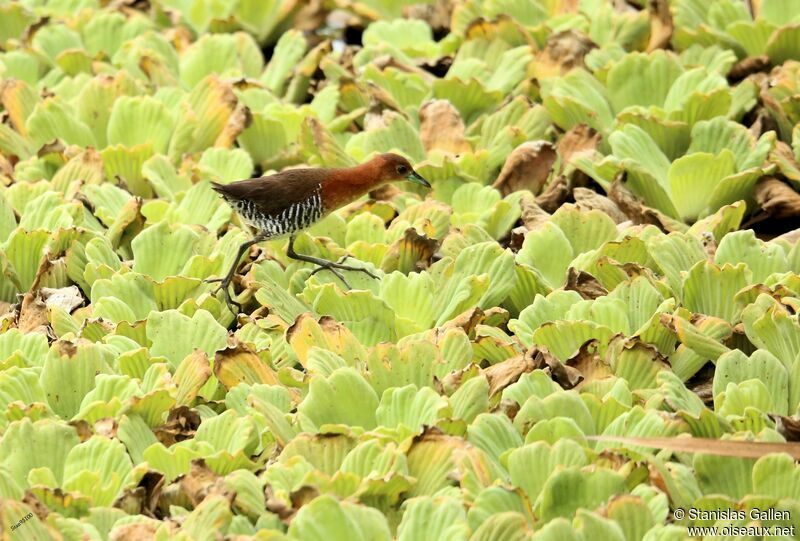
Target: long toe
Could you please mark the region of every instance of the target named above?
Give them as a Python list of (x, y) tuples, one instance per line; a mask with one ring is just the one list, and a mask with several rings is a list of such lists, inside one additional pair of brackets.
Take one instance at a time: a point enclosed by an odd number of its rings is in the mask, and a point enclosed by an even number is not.
[(373, 273), (368, 269), (363, 267), (358, 267), (350, 265), (344, 265), (339, 263), (335, 263), (331, 265), (338, 269), (350, 271), (361, 272), (366, 274), (371, 277), (375, 279), (379, 279), (379, 277)]
[[(224, 290), (227, 297), (228, 293), (228, 289), (230, 285), (230, 282), (220, 278), (219, 282), (219, 286), (213, 290), (212, 295), (215, 296), (219, 293), (220, 290)], [(215, 283), (218, 281), (216, 280), (208, 283)]]
[(365, 268), (361, 268), (360, 271), (363, 272), (372, 278), (378, 280), (380, 279), (379, 276), (378, 276), (370, 271), (370, 270)]
[(331, 269), (332, 273), (333, 271), (342, 282), (348, 290), (352, 290), (353, 289), (346, 279), (343, 274), (340, 273), (334, 269)]
[(328, 262), (324, 265), (320, 264), (317, 268), (313, 270), (309, 276), (311, 276), (323, 270), (328, 270), (332, 272), (343, 282), (347, 285), (349, 289), (352, 289), (346, 281), (343, 275), (335, 269), (341, 269), (341, 270), (362, 272), (374, 279), (378, 280), (379, 277), (366, 268), (344, 265), (333, 262)]
[[(226, 305), (231, 312), (234, 316), (238, 313), (242, 313), (242, 305), (233, 299), (230, 295), (226, 289), (225, 297)], [(234, 310), (234, 306), (235, 306), (237, 310)]]
[[(350, 268), (342, 269), (345, 270), (356, 271), (361, 272), (369, 276), (374, 279), (379, 279), (379, 277), (366, 268), (356, 267), (352, 267)], [(343, 267), (338, 267), (341, 268)]]
[(324, 267), (319, 267), (318, 271), (319, 270), (326, 269), (333, 273), (348, 289), (353, 289), (347, 281), (343, 274), (337, 270), (334, 266), (326, 266)]

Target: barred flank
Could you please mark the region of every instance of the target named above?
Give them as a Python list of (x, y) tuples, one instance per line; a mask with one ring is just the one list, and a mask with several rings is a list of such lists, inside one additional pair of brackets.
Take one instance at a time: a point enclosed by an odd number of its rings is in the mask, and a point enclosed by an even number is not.
[[(322, 217), (324, 211), (321, 194), (321, 185), (308, 198), (291, 204), (275, 216), (261, 212), (258, 207), (251, 199), (236, 199), (225, 197), (229, 203), (247, 222), (267, 235), (267, 238), (274, 238), (293, 233), (311, 226)], [(225, 196), (224, 192), (217, 190)]]

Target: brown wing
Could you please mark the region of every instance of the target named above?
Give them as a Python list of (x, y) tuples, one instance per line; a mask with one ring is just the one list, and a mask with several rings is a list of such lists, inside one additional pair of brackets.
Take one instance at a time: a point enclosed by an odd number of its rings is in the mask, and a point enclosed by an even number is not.
[(224, 185), (212, 182), (212, 188), (219, 193), (229, 202), (248, 200), (253, 202), (261, 213), (272, 216), (278, 216), (284, 209), (307, 200), (319, 189), (323, 181), (331, 171), (323, 169), (306, 168), (286, 170), (270, 176), (239, 181)]

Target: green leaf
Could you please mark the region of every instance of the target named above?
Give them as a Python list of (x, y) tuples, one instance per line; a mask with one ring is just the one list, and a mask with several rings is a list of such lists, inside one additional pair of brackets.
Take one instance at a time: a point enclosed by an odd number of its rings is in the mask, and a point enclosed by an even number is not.
[(528, 265), (537, 270), (550, 288), (562, 287), (565, 283), (567, 270), (574, 257), (573, 247), (569, 240), (559, 227), (552, 221), (548, 221), (538, 228), (526, 233), (522, 247), (517, 254), (517, 261)]
[(66, 457), (64, 468), (64, 479), (63, 486), (65, 490), (78, 492), (92, 498), (92, 503), (97, 506), (110, 506), (119, 495), (121, 490), (133, 484), (133, 466), (130, 458), (124, 446), (121, 442), (99, 436), (94, 436), (87, 441), (72, 448)]
[(488, 111), (499, 104), (502, 100), (502, 92), (495, 90), (489, 90), (475, 78), (470, 78), (467, 82), (455, 78), (437, 79), (433, 81), (433, 98), (449, 100), (458, 110), (466, 124), (470, 124), (481, 114)]
[(658, 50), (646, 55), (641, 53), (630, 53), (621, 60), (613, 65), (606, 76), (606, 85), (610, 101), (615, 111), (619, 112), (632, 105), (643, 106), (655, 105), (660, 106), (664, 103), (670, 88), (682, 71), (676, 58), (671, 54)]
[(683, 296), (685, 306), (691, 311), (721, 318), (734, 324), (739, 312), (733, 297), (751, 282), (748, 268), (743, 264), (732, 265), (726, 264), (719, 266), (707, 261), (701, 261), (694, 265), (685, 277), (683, 285)]
[(583, 471), (574, 466), (555, 473), (550, 477), (543, 488), (539, 507), (542, 519), (548, 521), (558, 517), (570, 517), (580, 508), (591, 510), (603, 505), (612, 497), (625, 491), (623, 475), (609, 469), (597, 469), (593, 471)]
[(763, 283), (769, 275), (785, 271), (789, 266), (784, 250), (778, 245), (773, 243), (766, 243), (755, 237), (755, 233), (751, 230), (731, 232), (724, 236), (715, 253), (715, 261), (719, 266), (728, 263), (735, 265), (739, 263), (745, 263), (752, 273), (752, 281), (756, 283)]
[(737, 499), (741, 498), (753, 491), (752, 471), (756, 460), (735, 457), (719, 456), (701, 453), (694, 454), (693, 466), (696, 472), (699, 485), (705, 494), (722, 494)]
[(54, 140), (58, 139), (67, 144), (73, 144), (83, 147), (96, 146), (95, 138), (87, 125), (73, 115), (62, 99), (55, 97), (46, 99), (37, 104), (26, 123), (26, 128), (36, 148)]
[(293, 520), (287, 533), (293, 538), (314, 541), (389, 541), (391, 536), (386, 519), (379, 510), (348, 502), (339, 502), (331, 495), (323, 495), (303, 507)]
[(130, 97), (122, 96), (114, 102), (108, 123), (107, 139), (110, 146), (120, 144), (131, 147), (141, 144), (150, 143), (156, 153), (166, 153), (176, 120), (164, 104), (154, 98), (146, 96)]
[(401, 50), (412, 57), (425, 57), (430, 58), (436, 56), (439, 48), (434, 40), (430, 26), (424, 21), (412, 19), (396, 19), (392, 21), (377, 21), (372, 23), (366, 28), (362, 37), (362, 42), (365, 47), (388, 44)]
[(82, 400), (96, 385), (96, 375), (101, 372), (106, 373), (110, 372), (113, 356), (109, 348), (98, 344), (86, 343), (75, 346), (69, 343), (63, 342), (57, 345), (52, 346), (45, 359), (40, 381), (47, 396), (48, 403), (55, 413), (64, 418), (70, 418), (79, 412)]
[(468, 538), (469, 531), (463, 506), (457, 499), (450, 497), (440, 498), (419, 497), (406, 500), (402, 519), (398, 527), (397, 536), (397, 541), (414, 541), (425, 538), (464, 540)]
[(173, 367), (177, 368), (187, 355), (191, 354), (195, 349), (199, 349), (211, 356), (218, 350), (224, 348), (227, 342), (227, 331), (214, 318), (208, 311), (198, 310), (191, 318), (182, 314), (176, 310), (168, 310), (161, 312), (151, 312), (147, 319), (147, 338), (151, 341), (150, 352), (152, 356), (161, 356), (167, 359)]
[(448, 406), (448, 402), (429, 387), (418, 388), (414, 385), (408, 385), (403, 387), (394, 387), (385, 390), (375, 414), (377, 423), (382, 426), (393, 428), (404, 426), (414, 431), (418, 431), (424, 425), (433, 425), (439, 418), (439, 412)]
[(562, 205), (552, 216), (551, 221), (560, 228), (572, 246), (573, 254), (581, 254), (600, 247), (603, 243), (613, 240), (617, 234), (616, 224), (608, 215), (601, 211), (595, 209), (585, 212), (572, 205)]
[(270, 91), (279, 96), (284, 94), (286, 84), (296, 64), (302, 59), (308, 46), (306, 41), (301, 32), (294, 30), (290, 30), (282, 34), (276, 45), (272, 59), (263, 73), (260, 79)]
[[(689, 154), (676, 160), (669, 169), (668, 180), (673, 201), (682, 219), (688, 221), (693, 221), (706, 215), (715, 189), (722, 179), (731, 175), (735, 172), (734, 154), (726, 149), (716, 156), (708, 153), (697, 153)], [(741, 194), (743, 198), (750, 194)]]
[(144, 274), (156, 280), (162, 280), (167, 277), (179, 275), (192, 256), (199, 253), (201, 237), (197, 232), (188, 226), (182, 225), (171, 225), (163, 221), (146, 229), (135, 238), (131, 244), (134, 257), (134, 271)]
[(65, 460), (70, 450), (80, 443), (78, 436), (74, 428), (48, 419), (34, 422), (27, 418), (11, 423), (5, 431), (0, 444), (0, 453), (1, 461), (19, 487), (29, 487), (27, 479), (29, 472), (39, 468), (45, 468), (50, 471), (54, 478), (59, 481), (63, 478)]
[(311, 423), (318, 428), (326, 424), (341, 424), (368, 429), (374, 428), (376, 424), (376, 411), (379, 405), (378, 398), (375, 392), (358, 372), (350, 367), (336, 369), (330, 377), (314, 376), (311, 380), (308, 395), (298, 407), (298, 413), (308, 418)]
[(573, 440), (563, 439), (551, 446), (544, 442), (531, 443), (513, 450), (508, 456), (508, 467), (512, 483), (525, 491), (529, 501), (536, 502), (541, 494), (548, 480), (564, 469), (572, 467), (582, 467), (588, 465), (588, 459), (583, 448)]

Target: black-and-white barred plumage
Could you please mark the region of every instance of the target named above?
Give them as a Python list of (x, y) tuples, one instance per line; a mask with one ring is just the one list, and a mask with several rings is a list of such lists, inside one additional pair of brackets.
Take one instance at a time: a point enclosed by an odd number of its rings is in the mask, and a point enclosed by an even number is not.
[(233, 208), (252, 226), (260, 231), (268, 238), (277, 238), (307, 228), (322, 218), (324, 211), (322, 197), (321, 184), (307, 198), (289, 205), (276, 215), (272, 215), (261, 212), (258, 206), (251, 199), (227, 199)]

